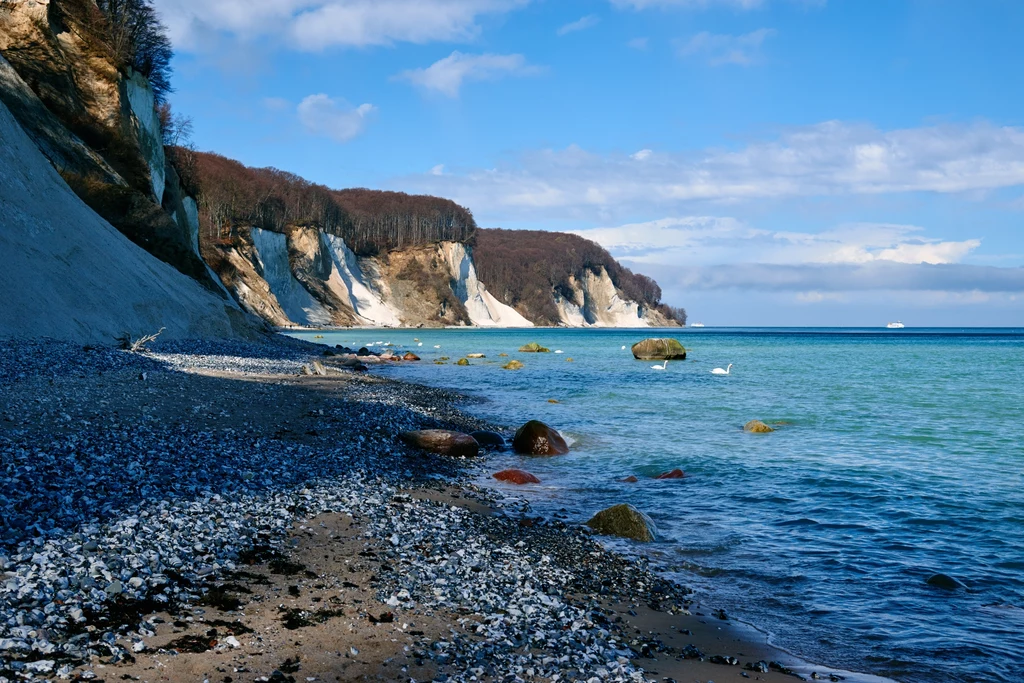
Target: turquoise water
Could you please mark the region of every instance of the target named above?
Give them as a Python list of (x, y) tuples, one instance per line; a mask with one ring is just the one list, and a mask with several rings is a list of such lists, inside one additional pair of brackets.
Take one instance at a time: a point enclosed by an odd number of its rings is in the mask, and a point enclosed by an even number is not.
[[(574, 439), (571, 455), (547, 459), (500, 456), (492, 465), (518, 464), (542, 478), (543, 486), (519, 490), (542, 512), (564, 507), (580, 522), (607, 505), (626, 501), (649, 513), (658, 525), (660, 541), (645, 549), (668, 571), (708, 594), (712, 603), (772, 634), (773, 642), (813, 661), (909, 681), (1020, 681), (1024, 675), (1024, 330), (908, 330), (711, 329), (674, 331), (690, 355), (662, 372), (632, 358), (627, 347), (652, 331), (606, 330), (354, 330), (325, 334), (324, 342), (357, 345), (385, 340), (415, 350), (425, 361), (382, 371), (401, 378), (454, 388), (486, 398), (470, 410), (509, 427), (537, 417)], [(740, 427), (750, 418), (786, 423), (767, 436), (744, 433)], [(925, 584), (938, 571), (958, 578), (968, 589), (949, 592)], [(468, 368), (429, 362), (441, 354), (456, 359), (471, 351), (488, 354)], [(515, 349), (531, 340), (565, 353), (519, 354)], [(687, 472), (685, 480), (655, 481), (649, 477), (678, 466)], [(527, 365), (518, 373), (499, 369), (500, 351)], [(730, 376), (714, 377), (709, 370), (734, 363)], [(617, 481), (631, 473), (641, 478), (635, 485)]]

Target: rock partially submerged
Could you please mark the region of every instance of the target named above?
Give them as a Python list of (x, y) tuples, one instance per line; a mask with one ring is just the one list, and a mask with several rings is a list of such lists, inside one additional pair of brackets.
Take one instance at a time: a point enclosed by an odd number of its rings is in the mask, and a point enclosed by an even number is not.
[(683, 360), (687, 357), (685, 349), (679, 341), (673, 338), (649, 338), (634, 344), (631, 348), (634, 358), (641, 360)]
[(540, 483), (539, 478), (527, 471), (513, 468), (500, 471), (491, 475), (497, 480), (520, 485), (530, 483)]
[(748, 421), (742, 429), (747, 432), (756, 433), (767, 433), (772, 432), (775, 430), (762, 421), (757, 419)]
[(926, 583), (931, 586), (946, 590), (952, 591), (966, 588), (965, 584), (955, 578), (945, 574), (937, 573), (927, 579)]
[(470, 364), (467, 358), (460, 358), (455, 364), (459, 366), (466, 366), (470, 365)]
[(555, 430), (542, 422), (535, 420), (531, 420), (518, 429), (513, 440), (513, 448), (518, 453), (528, 455), (545, 456), (565, 454), (569, 452), (569, 448), (563, 437)]
[(466, 357), (472, 359), (479, 359), (486, 358), (485, 354), (481, 353), (471, 353), (466, 355)]
[(518, 352), (543, 353), (547, 353), (551, 350), (542, 346), (535, 342), (532, 342), (527, 344), (520, 347)]
[(479, 453), (479, 444), (472, 436), (459, 432), (437, 429), (428, 429), (404, 432), (400, 434), (400, 438), (409, 445), (434, 453), (456, 457), (476, 457)]
[(484, 430), (470, 432), (470, 436), (474, 438), (478, 443), (482, 447), (493, 450), (504, 450), (507, 444), (503, 436), (496, 432)]
[(513, 359), (502, 365), (502, 369), (511, 370), (518, 370), (523, 368), (524, 364), (522, 362)]
[(599, 534), (622, 537), (644, 542), (649, 542), (655, 540), (655, 532), (653, 523), (645, 514), (628, 504), (619, 504), (601, 511), (594, 515), (586, 524)]
[(681, 479), (685, 477), (685, 473), (679, 468), (675, 468), (675, 469), (665, 472), (655, 477), (655, 479), (660, 480)]
[(411, 352), (407, 352), (403, 355), (402, 359), (406, 361), (419, 361), (420, 357), (415, 354)]

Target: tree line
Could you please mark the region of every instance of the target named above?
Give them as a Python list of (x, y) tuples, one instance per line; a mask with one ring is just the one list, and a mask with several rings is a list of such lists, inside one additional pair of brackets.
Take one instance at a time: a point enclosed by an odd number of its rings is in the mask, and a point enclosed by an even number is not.
[(656, 309), (670, 319), (685, 324), (685, 310), (668, 306), (661, 302), (662, 290), (651, 277), (636, 273), (618, 263), (603, 247), (578, 235), (543, 231), (480, 229), (475, 234), (474, 261), (479, 279), (486, 284), (490, 292), (504, 302), (529, 312), (531, 319), (541, 324), (556, 325), (561, 320), (552, 293), (557, 293), (568, 300), (573, 298), (572, 279), (580, 280), (588, 270), (596, 274), (603, 267), (615, 286), (629, 299), (648, 309)]
[(312, 227), (343, 238), (351, 250), (362, 256), (374, 255), (392, 250), (444, 241), (469, 242), (477, 227), (470, 212), (452, 201), (435, 197), (364, 189), (334, 190), (308, 181), (294, 174), (273, 168), (252, 168), (213, 153), (189, 153), (195, 168), (193, 182), (198, 190), (201, 224), (205, 236), (229, 241), (239, 228), (257, 227), (282, 233), (292, 226)]

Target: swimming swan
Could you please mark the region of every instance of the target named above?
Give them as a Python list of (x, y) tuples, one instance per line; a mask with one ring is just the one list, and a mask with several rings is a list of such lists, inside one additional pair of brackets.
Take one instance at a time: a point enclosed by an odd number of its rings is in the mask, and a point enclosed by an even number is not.
[(717, 375), (730, 375), (730, 370), (733, 364), (730, 363), (726, 369), (718, 368), (713, 369), (710, 373)]
[(651, 366), (651, 369), (658, 370), (666, 370), (668, 361), (667, 358), (663, 363), (662, 365), (655, 365)]

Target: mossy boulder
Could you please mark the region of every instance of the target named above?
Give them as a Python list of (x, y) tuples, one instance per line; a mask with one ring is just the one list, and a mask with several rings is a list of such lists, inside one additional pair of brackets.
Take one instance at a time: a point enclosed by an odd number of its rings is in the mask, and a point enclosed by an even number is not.
[(555, 430), (542, 422), (535, 420), (531, 420), (518, 429), (513, 440), (513, 447), (515, 452), (526, 455), (547, 456), (565, 454), (569, 452), (569, 448), (563, 437)]
[(479, 444), (472, 436), (459, 432), (436, 429), (406, 431), (399, 435), (404, 442), (410, 445), (433, 453), (457, 457), (476, 457), (479, 453)]
[(535, 342), (531, 342), (519, 348), (519, 352), (540, 353), (547, 353), (551, 350), (542, 346)]
[(469, 360), (466, 358), (460, 358), (456, 363), (456, 365), (461, 366), (466, 366), (470, 365)]
[(686, 350), (678, 340), (673, 338), (648, 338), (631, 346), (633, 357), (640, 360), (684, 360), (686, 356)]
[(743, 428), (745, 432), (758, 433), (767, 433), (772, 432), (775, 430), (760, 420), (751, 420), (746, 423)]
[(513, 359), (501, 366), (503, 369), (510, 370), (518, 370), (523, 368), (524, 364), (522, 362)]
[(598, 512), (586, 524), (599, 534), (627, 538), (643, 542), (655, 541), (656, 534), (653, 522), (645, 514), (628, 504), (619, 504)]

